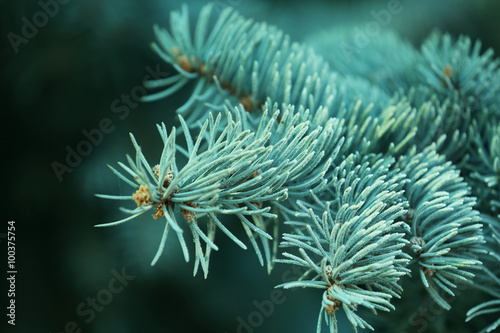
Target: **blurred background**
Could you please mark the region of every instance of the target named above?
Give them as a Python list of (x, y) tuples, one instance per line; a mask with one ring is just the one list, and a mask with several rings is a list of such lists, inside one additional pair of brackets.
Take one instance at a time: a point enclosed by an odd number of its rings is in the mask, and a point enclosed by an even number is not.
[[(168, 26), (170, 10), (179, 9), (182, 2), (170, 0), (120, 1), (45, 0), (31, 1), (2, 1), (0, 11), (3, 40), (0, 58), (2, 65), (2, 180), (4, 184), (0, 226), (1, 253), (6, 253), (7, 220), (16, 222), (16, 325), (1, 332), (239, 332), (314, 332), (321, 303), (321, 291), (301, 290), (283, 292), (271, 310), (259, 310), (259, 306), (273, 298), (273, 290), (290, 272), (278, 265), (270, 275), (260, 266), (254, 252), (242, 250), (218, 233), (219, 253), (213, 254), (207, 281), (200, 275), (192, 277), (193, 262), (184, 263), (176, 238), (171, 235), (163, 255), (155, 267), (149, 266), (160, 240), (163, 224), (148, 217), (112, 228), (93, 228), (95, 224), (117, 220), (122, 216), (118, 209), (119, 203), (96, 198), (95, 193), (130, 195), (131, 189), (120, 183), (105, 165), (125, 160), (125, 155), (134, 153), (128, 134), (133, 132), (148, 157), (158, 156), (162, 148), (155, 124), (165, 121), (167, 128), (178, 125), (175, 110), (189, 94), (189, 89), (181, 91), (177, 96), (152, 103), (137, 102), (145, 76), (172, 71), (150, 49), (153, 23)], [(491, 46), (498, 56), (500, 49), (500, 3), (496, 1), (409, 1), (402, 1), (404, 10), (393, 19), (388, 27), (417, 45), (435, 28), (457, 35), (464, 34), (482, 40), (484, 49)], [(362, 25), (373, 19), (369, 12), (387, 8), (388, 1), (284, 1), (215, 0), (216, 16), (226, 7), (232, 7), (249, 17), (279, 26), (296, 41), (303, 41), (318, 32), (339, 25)], [(189, 1), (193, 22), (204, 1)], [(7, 306), (5, 279), (0, 294), (4, 295), (2, 309)], [(87, 156), (67, 157), (79, 148)], [(91, 146), (85, 145), (86, 133), (95, 139)], [(1, 328), (7, 320), (3, 313)]]

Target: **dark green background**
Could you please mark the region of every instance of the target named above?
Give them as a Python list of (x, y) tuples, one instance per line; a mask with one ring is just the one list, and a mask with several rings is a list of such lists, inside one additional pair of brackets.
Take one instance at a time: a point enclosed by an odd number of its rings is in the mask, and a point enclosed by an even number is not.
[[(213, 255), (208, 279), (192, 276), (192, 263), (183, 262), (177, 241), (171, 233), (165, 253), (154, 268), (149, 265), (159, 243), (163, 226), (162, 222), (147, 218), (109, 229), (95, 229), (92, 225), (119, 219), (118, 204), (93, 197), (94, 193), (130, 194), (131, 190), (119, 182), (105, 165), (125, 160), (125, 154), (134, 152), (127, 133), (132, 131), (151, 160), (160, 154), (161, 142), (154, 124), (165, 121), (168, 128), (177, 124), (174, 112), (190, 91), (182, 91), (178, 96), (147, 104), (128, 106), (128, 115), (113, 112), (112, 103), (142, 84), (148, 66), (166, 72), (172, 71), (148, 47), (153, 38), (152, 24), (167, 26), (170, 10), (180, 8), (179, 1), (92, 1), (72, 0), (58, 8), (58, 12), (15, 52), (8, 38), (9, 33), (22, 34), (24, 16), (32, 23), (33, 16), (42, 9), (37, 1), (2, 1), (0, 10), (3, 41), (0, 57), (2, 64), (2, 200), (0, 233), (6, 233), (8, 220), (16, 221), (17, 235), (16, 327), (7, 327), (7, 332), (64, 332), (68, 322), (74, 321), (83, 332), (237, 332), (238, 316), (245, 319), (257, 309), (254, 303), (269, 299), (274, 286), (282, 281), (286, 267), (277, 267), (270, 276), (259, 265), (254, 252), (239, 249), (219, 233), (217, 239), (221, 250)], [(456, 35), (462, 33), (483, 41), (484, 47), (493, 47), (498, 55), (500, 48), (500, 4), (496, 1), (449, 1), (403, 1), (404, 12), (394, 17), (389, 27), (418, 45), (435, 27)], [(246, 16), (276, 24), (298, 42), (319, 30), (346, 23), (362, 25), (371, 20), (370, 11), (385, 9), (388, 1), (268, 1), (216, 0), (216, 13), (228, 6), (234, 7)], [(254, 332), (314, 332), (321, 301), (321, 292), (313, 290), (285, 291), (282, 301)], [(59, 181), (51, 165), (54, 161), (65, 163), (67, 145), (74, 149), (85, 138), (81, 131), (96, 129), (103, 118), (110, 118), (113, 128), (81, 163)], [(123, 269), (135, 278), (87, 323), (76, 311), (79, 304), (107, 289), (113, 273)], [(201, 1), (189, 1), (191, 12), (196, 18)], [(1, 253), (6, 253), (6, 238), (0, 238)], [(0, 328), (8, 320), (2, 311)], [(0, 294), (6, 296), (7, 286), (3, 284)], [(8, 304), (3, 296), (1, 308)]]

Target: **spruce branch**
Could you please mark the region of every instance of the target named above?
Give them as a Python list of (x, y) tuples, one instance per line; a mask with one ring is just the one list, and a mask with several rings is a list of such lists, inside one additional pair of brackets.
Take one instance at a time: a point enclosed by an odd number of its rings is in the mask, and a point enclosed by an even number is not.
[(478, 203), (477, 205), (482, 212), (495, 216), (500, 210), (500, 121), (495, 122), (489, 122), (484, 129), (484, 132), (479, 131), (479, 127), (476, 121), (471, 129), (469, 136), (472, 138), (469, 149), (471, 157), (467, 164), (463, 167), (467, 172), (467, 179), (472, 187), (472, 192), (478, 197)]
[(396, 32), (384, 29), (374, 38), (370, 39), (361, 48), (357, 43), (357, 30), (355, 26), (345, 25), (347, 26), (335, 26), (326, 30), (314, 33), (305, 40), (319, 53), (323, 56), (333, 70), (344, 76), (351, 76), (363, 78), (375, 86), (383, 89), (387, 94), (391, 95), (397, 92), (407, 92), (418, 80), (417, 72), (407, 70), (416, 66), (421, 60), (421, 56), (414, 46), (400, 37)]
[[(475, 306), (468, 311), (466, 320), (467, 322), (479, 316), (483, 316), (491, 314), (494, 316), (500, 312), (500, 214), (497, 218), (485, 219), (488, 223), (485, 229), (485, 234), (486, 244), (484, 245), (485, 255), (481, 257), (483, 264), (476, 280), (475, 287), (489, 295), (491, 299)], [(500, 327), (500, 318), (499, 318), (483, 329), (480, 333), (493, 332), (496, 328)]]
[[(130, 216), (118, 221), (99, 225), (103, 227), (121, 224), (150, 211), (154, 211), (154, 218), (164, 217), (166, 221), (165, 228), (158, 252), (152, 262), (153, 266), (161, 255), (170, 227), (176, 232), (186, 261), (189, 261), (189, 253), (184, 236), (184, 231), (175, 212), (179, 210), (190, 229), (195, 245), (195, 275), (200, 264), (206, 277), (208, 270), (210, 252), (219, 248), (214, 244), (215, 230), (219, 228), (240, 247), (246, 249), (245, 244), (224, 226), (216, 215), (236, 215), (239, 219), (263, 265), (263, 256), (255, 239), (262, 241), (269, 268), (271, 261), (268, 241), (273, 238), (265, 230), (265, 220), (277, 218), (276, 214), (270, 212), (270, 203), (286, 199), (289, 194), (299, 196), (307, 191), (324, 187), (326, 182), (323, 178), (330, 164), (343, 141), (338, 120), (330, 119), (325, 126), (309, 131), (308, 121), (301, 121), (301, 115), (294, 113), (292, 106), (283, 112), (279, 124), (277, 119), (281, 111), (275, 110), (269, 117), (267, 109), (263, 110), (262, 120), (255, 132), (244, 130), (242, 124), (247, 122), (247, 113), (240, 107), (232, 110), (226, 109), (226, 126), (220, 133), (221, 113), (215, 119), (210, 112), (199, 133), (197, 139), (193, 140), (183, 118), (179, 116), (187, 143), (187, 153), (188, 161), (182, 168), (177, 167), (176, 158), (179, 148), (175, 142), (175, 127), (169, 135), (164, 124), (158, 127), (164, 146), (159, 162), (154, 168), (147, 161), (133, 135), (131, 136), (136, 152), (135, 161), (127, 156), (129, 166), (119, 163), (125, 172), (132, 176), (132, 180), (112, 167), (111, 170), (136, 190), (131, 196), (97, 195), (107, 199), (132, 200), (138, 205), (134, 210), (124, 209)], [(201, 245), (203, 241), (207, 245), (204, 252)], [(207, 230), (203, 231), (201, 227), (206, 224)], [(231, 114), (238, 115), (234, 121)], [(325, 150), (328, 154), (325, 161)]]
[(484, 108), (490, 109), (490, 116), (500, 117), (500, 106), (498, 96), (500, 92), (500, 60), (494, 57), (493, 49), (489, 49), (481, 54), (481, 42), (477, 41), (473, 44), (469, 37), (461, 36), (455, 42), (450, 35), (434, 32), (423, 44), (421, 50), (423, 62), (417, 66), (421, 76), (421, 82), (430, 86), (433, 91), (447, 97), (455, 91), (459, 92), (464, 104), (473, 106), (474, 110), (480, 111)]
[(446, 162), (443, 156), (436, 153), (436, 145), (431, 145), (420, 154), (414, 149), (400, 159), (397, 164), (407, 175), (409, 181), (405, 186), (405, 192), (409, 202), (409, 209), (406, 219), (411, 226), (410, 241), (410, 247), (419, 266), (419, 274), (424, 286), (435, 301), (444, 309), (450, 309), (450, 305), (439, 292), (439, 289), (450, 295), (455, 296), (453, 289), (457, 287), (457, 283), (471, 283), (474, 276), (470, 269), (477, 269), (482, 262), (476, 258), (481, 251), (480, 246), (483, 242), (482, 229), (478, 212), (474, 210), (475, 198), (470, 196), (470, 188), (450, 162)]
[[(325, 201), (312, 194), (309, 200), (296, 202), (301, 211), (295, 220), (285, 222), (293, 227), (293, 233), (285, 233), (280, 247), (298, 249), (299, 256), (286, 251), (277, 262), (302, 266), (308, 269), (298, 281), (287, 282), (278, 286), (285, 288), (318, 288), (324, 290), (317, 331), (321, 332), (322, 315), (333, 332), (338, 332), (334, 313), (340, 308), (344, 310), (355, 331), (357, 327), (374, 329), (356, 313), (358, 307), (362, 306), (374, 311), (378, 310), (387, 311), (394, 309), (390, 302), (391, 297), (399, 297), (402, 290), (398, 282), (401, 277), (410, 272), (406, 267), (410, 257), (401, 250), (409, 243), (404, 237), (404, 230), (409, 227), (402, 220), (406, 210), (407, 202), (403, 195), (404, 174), (388, 171), (394, 161), (372, 156), (361, 158), (357, 155), (351, 155), (335, 169), (327, 190), (333, 194), (330, 201)], [(374, 164), (368, 161), (375, 160)]]
[[(157, 126), (164, 146), (155, 163), (148, 162), (134, 136), (130, 134), (136, 154), (134, 158), (127, 156), (128, 165), (118, 163), (122, 170), (110, 167), (111, 171), (132, 188), (130, 195), (96, 195), (102, 198), (135, 202), (135, 209), (121, 208), (129, 216), (97, 227), (117, 226), (147, 213), (166, 224), (152, 265), (159, 261), (170, 229), (175, 231), (186, 261), (191, 257), (185, 235), (188, 228), (194, 244), (194, 275), (200, 267), (207, 277), (211, 252), (219, 250), (214, 238), (218, 229), (243, 249), (248, 247), (222, 216), (232, 216), (241, 225), (259, 260), (270, 271), (275, 261), (279, 225), (284, 221), (289, 231), (282, 235), (281, 247), (287, 250), (277, 262), (306, 268), (299, 280), (278, 285), (284, 288), (313, 288), (323, 290), (317, 333), (324, 319), (332, 332), (337, 332), (336, 311), (342, 308), (353, 327), (374, 329), (358, 311), (362, 307), (374, 312), (395, 310), (391, 300), (402, 296), (401, 278), (410, 273), (409, 265), (415, 262), (420, 280), (430, 296), (444, 309), (451, 309), (442, 293), (455, 296), (458, 284), (474, 285), (493, 298), (470, 309), (467, 320), (500, 311), (499, 249), (500, 171), (500, 63), (491, 50), (481, 53), (481, 45), (461, 36), (455, 43), (449, 35), (434, 33), (418, 51), (394, 34), (384, 32), (377, 41), (348, 61), (338, 60), (341, 49), (329, 50), (346, 36), (344, 31), (322, 36), (313, 43), (316, 49), (291, 41), (289, 36), (274, 26), (244, 18), (231, 9), (225, 9), (215, 20), (212, 15), (213, 4), (203, 7), (192, 33), (187, 5), (172, 13), (168, 30), (154, 26), (156, 40), (152, 45), (155, 52), (178, 72), (171, 77), (145, 82), (145, 86), (158, 91), (142, 98), (146, 102), (173, 95), (191, 83), (194, 89), (185, 104), (178, 109), (180, 126), (168, 132), (164, 124)], [(483, 332), (492, 331), (500, 325), (500, 321), (494, 321)], [(185, 136), (185, 147), (176, 143), (178, 134)], [(179, 166), (180, 154), (188, 160)]]
[(460, 95), (456, 92), (443, 100), (424, 86), (410, 88), (406, 95), (397, 95), (389, 105), (397, 107), (391, 118), (399, 118), (401, 121), (395, 121), (399, 126), (392, 129), (391, 142), (399, 142), (403, 140), (403, 134), (412, 135), (406, 139), (410, 141), (394, 156), (399, 156), (406, 153), (414, 144), (419, 152), (433, 144), (436, 144), (436, 151), (440, 154), (444, 155), (458, 167), (462, 167), (467, 161), (471, 152), (469, 148), (471, 138), (469, 134), (471, 125), (473, 121), (471, 108), (460, 105)]
[(183, 6), (180, 12), (172, 11), (169, 30), (154, 26), (157, 41), (152, 44), (154, 51), (165, 61), (174, 67), (179, 73), (166, 79), (149, 81), (144, 84), (149, 88), (166, 88), (156, 93), (144, 97), (143, 101), (152, 101), (172, 95), (191, 81), (195, 81), (195, 87), (188, 101), (176, 111), (186, 117), (187, 124), (192, 124), (199, 120), (206, 118), (206, 105), (215, 110), (220, 110), (228, 99), (232, 105), (242, 104), (248, 112), (258, 112), (266, 101), (277, 102), (282, 109), (290, 104), (304, 109), (317, 110), (320, 106), (330, 110), (335, 109), (344, 104), (348, 105), (369, 97), (372, 104), (384, 106), (390, 98), (377, 87), (360, 78), (342, 77), (330, 71), (327, 62), (311, 48), (302, 44), (291, 42), (290, 37), (275, 27), (263, 22), (255, 22), (251, 19), (246, 19), (230, 8), (225, 9), (210, 30), (210, 18), (213, 4), (207, 4), (201, 11), (193, 37), (190, 31), (187, 5)]

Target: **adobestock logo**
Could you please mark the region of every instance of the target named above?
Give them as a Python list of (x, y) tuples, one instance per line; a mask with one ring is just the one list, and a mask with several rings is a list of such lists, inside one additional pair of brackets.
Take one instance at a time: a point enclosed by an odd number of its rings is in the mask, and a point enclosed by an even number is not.
[[(264, 324), (265, 320), (273, 315), (277, 307), (282, 304), (287, 300), (286, 290), (280, 289), (273, 289), (270, 293), (268, 298), (261, 300), (254, 300), (252, 303), (254, 310), (244, 316), (238, 316), (236, 319), (237, 324), (236, 333), (256, 333), (260, 327)], [(308, 270), (304, 267), (294, 266), (282, 273), (281, 279), (282, 283), (296, 281)], [(288, 289), (293, 292), (298, 288)]]
[[(386, 5), (386, 9), (381, 9), (377, 11), (374, 10), (370, 11), (370, 15), (374, 20), (369, 21), (363, 26), (355, 26), (353, 30), (352, 37), (353, 44), (351, 44), (344, 41), (339, 44), (347, 63), (350, 63), (354, 54), (360, 54), (364, 48), (368, 46), (372, 41), (375, 38), (379, 35), (382, 29), (390, 25), (394, 16), (403, 12), (404, 7), (400, 0), (389, 0)], [(407, 0), (407, 2), (411, 2), (413, 0)]]
[[(99, 146), (103, 142), (104, 138), (116, 129), (117, 120), (122, 121), (128, 117), (133, 109), (137, 108), (142, 97), (147, 96), (147, 90), (142, 84), (134, 86), (128, 93), (123, 93), (117, 98), (110, 103), (110, 112), (118, 118), (114, 120), (111, 118), (105, 117), (101, 119), (96, 127), (89, 129), (83, 129), (81, 133), (83, 137), (75, 146), (65, 145), (66, 155), (63, 161), (58, 161), (54, 160), (51, 164), (53, 171), (59, 182), (63, 182), (63, 176), (70, 173), (82, 163), (85, 157), (89, 156), (93, 152), (94, 148)], [(153, 68), (147, 65), (145, 69), (147, 73), (144, 77), (142, 82), (150, 80), (156, 80), (168, 77), (170, 73), (162, 71), (159, 64)]]
[(216, 10), (218, 13), (219, 14), (225, 9), (229, 7), (234, 8), (240, 5), (244, 1), (242, 0), (218, 0), (214, 2), (214, 3)]
[(37, 35), (40, 29), (47, 25), (49, 19), (55, 17), (58, 13), (61, 5), (67, 4), (70, 0), (39, 0), (38, 4), (41, 9), (32, 15), (31, 20), (24, 15), (21, 19), (23, 25), (19, 34), (12, 32), (7, 33), (7, 37), (16, 55), (19, 51), (19, 46), (22, 44), (26, 44)]
[[(115, 269), (111, 269), (112, 278), (108, 281), (107, 285), (96, 293), (94, 297), (88, 297), (77, 306), (75, 312), (86, 324), (90, 324), (96, 317), (97, 313), (101, 312), (111, 303), (115, 296), (122, 292), (126, 286), (128, 286), (130, 281), (134, 280), (136, 276), (127, 274), (124, 267), (120, 272)], [(86, 332), (81, 328), (81, 324), (74, 320), (70, 320), (64, 324), (63, 329), (56, 333), (79, 333)]]
[[(429, 328), (432, 328), (432, 324), (439, 320), (442, 316), (443, 312), (448, 311), (440, 306), (432, 297), (426, 304), (422, 305), (409, 316), (408, 321), (408, 328), (411, 328), (410, 332), (421, 333), (427, 332)], [(450, 305), (461, 295), (468, 289), (469, 285), (463, 283), (459, 280), (452, 281), (457, 287), (453, 290), (454, 294), (453, 295), (449, 294), (443, 290), (438, 291), (438, 294)]]

